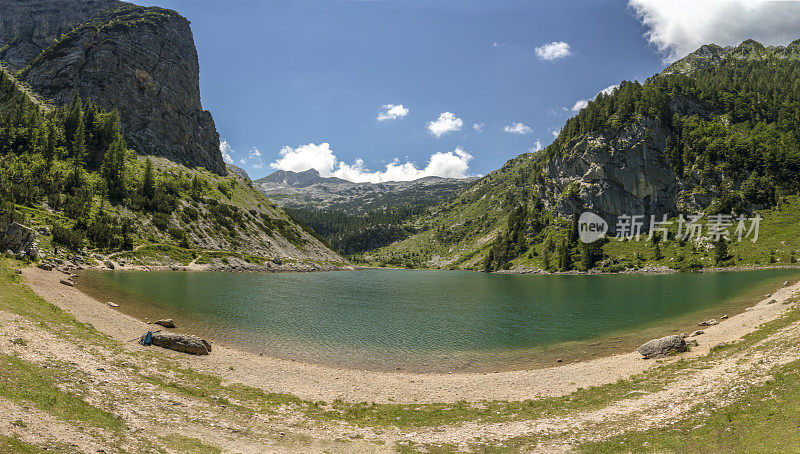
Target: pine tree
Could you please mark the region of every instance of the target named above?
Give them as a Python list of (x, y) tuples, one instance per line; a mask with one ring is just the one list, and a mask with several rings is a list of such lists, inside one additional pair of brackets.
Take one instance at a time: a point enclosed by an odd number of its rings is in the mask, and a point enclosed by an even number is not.
[(729, 256), (728, 251), (728, 243), (725, 238), (721, 237), (715, 244), (715, 261), (718, 265), (728, 260)]
[(77, 128), (74, 133), (71, 147), (73, 170), (73, 185), (79, 188), (82, 184), (81, 174), (84, 162), (84, 158), (86, 153), (85, 130), (85, 126), (81, 114), (78, 118)]
[(494, 260), (494, 254), (493, 250), (494, 248), (493, 247), (489, 249), (489, 252), (486, 257), (484, 261), (484, 271), (488, 273), (492, 271), (492, 268)]
[(559, 271), (568, 271), (572, 269), (572, 261), (571, 252), (569, 246), (568, 239), (564, 239), (558, 248)]
[(152, 161), (148, 158), (146, 161), (145, 170), (142, 185), (142, 196), (148, 199), (148, 203), (151, 203), (155, 195), (156, 191), (155, 178), (153, 172), (153, 168)]
[(126, 148), (121, 134), (110, 146), (106, 152), (101, 170), (104, 178), (107, 184), (109, 195), (112, 198), (120, 200), (124, 198), (126, 194), (126, 179), (125, 158)]
[(81, 98), (77, 90), (74, 93), (73, 98), (64, 118), (64, 131), (66, 140), (68, 144), (72, 144), (76, 132), (78, 128), (78, 124), (83, 121), (83, 110)]
[(55, 126), (52, 122), (48, 123), (47, 134), (45, 146), (43, 152), (46, 164), (46, 168), (48, 172), (52, 169), (53, 162), (55, 158), (56, 151), (56, 147), (57, 131)]
[(191, 190), (190, 188), (192, 198), (197, 199), (201, 196), (202, 192), (202, 186), (199, 180), (197, 175), (194, 175), (191, 185)]

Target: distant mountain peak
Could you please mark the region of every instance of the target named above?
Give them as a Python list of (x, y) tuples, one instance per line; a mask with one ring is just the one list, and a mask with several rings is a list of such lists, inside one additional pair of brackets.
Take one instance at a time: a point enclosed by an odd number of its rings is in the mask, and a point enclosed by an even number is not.
[(267, 176), (254, 181), (259, 184), (266, 183), (271, 183), (293, 187), (302, 188), (321, 183), (338, 184), (351, 182), (346, 180), (334, 177), (322, 177), (318, 171), (312, 168), (301, 172), (290, 171), (286, 170), (278, 170)]
[(668, 66), (661, 74), (665, 75), (676, 74), (687, 74), (707, 68), (730, 56), (740, 59), (756, 59), (765, 58), (771, 55), (778, 55), (784, 58), (800, 59), (800, 39), (794, 41), (786, 46), (765, 46), (759, 42), (749, 38), (737, 46), (730, 46), (724, 47), (714, 44), (705, 44), (692, 53)]

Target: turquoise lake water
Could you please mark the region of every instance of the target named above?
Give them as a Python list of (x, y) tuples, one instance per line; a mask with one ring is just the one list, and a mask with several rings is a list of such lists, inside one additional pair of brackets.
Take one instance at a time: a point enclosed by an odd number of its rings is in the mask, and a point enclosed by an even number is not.
[(342, 367), (383, 370), (436, 371), (481, 371), (504, 370), (551, 365), (559, 358), (568, 361), (626, 351), (651, 338), (696, 329), (697, 321), (743, 310), (788, 279), (800, 277), (798, 270), (782, 269), (692, 274), (644, 275), (583, 275), (571, 276), (499, 275), (467, 272), (370, 269), (350, 272), (265, 274), (186, 272), (86, 271), (80, 275), (78, 288), (102, 300), (119, 302), (122, 311), (143, 319), (174, 318), (180, 331), (201, 335), (215, 342), (266, 355)]

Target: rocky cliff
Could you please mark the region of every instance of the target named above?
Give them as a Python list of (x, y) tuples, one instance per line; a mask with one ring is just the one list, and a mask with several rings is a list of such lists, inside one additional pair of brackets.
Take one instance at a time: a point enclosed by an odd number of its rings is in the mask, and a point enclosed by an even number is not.
[[(219, 151), (219, 136), (210, 113), (202, 109), (199, 87), (199, 64), (189, 21), (174, 11), (154, 7), (148, 8), (115, 1), (69, 1), (52, 0), (37, 2), (0, 2), (3, 30), (0, 34), (1, 58), (5, 58), (9, 65), (20, 69), (18, 76), (42, 95), (60, 105), (68, 103), (77, 89), (82, 98), (90, 98), (105, 110), (118, 109), (127, 143), (139, 153), (157, 155), (188, 166), (205, 168), (220, 175), (226, 174), (226, 168)], [(49, 42), (48, 46), (36, 55), (38, 50)]]
[[(673, 216), (677, 213), (700, 210), (710, 204), (710, 197), (692, 191), (701, 181), (696, 174), (677, 175), (671, 165), (667, 153), (667, 140), (673, 133), (670, 128), (657, 118), (640, 117), (620, 130), (590, 133), (583, 137), (569, 150), (543, 162), (545, 183), (539, 186), (539, 195), (547, 207), (566, 218), (586, 210), (599, 214), (608, 221), (613, 233), (615, 219), (621, 215), (643, 215), (647, 220), (651, 214), (659, 218), (663, 215)], [(685, 97), (675, 97), (669, 104), (669, 109), (672, 114), (705, 118), (713, 113), (712, 109), (693, 99)]]
[(40, 53), (52, 44), (55, 39), (70, 31), (101, 11), (120, 7), (124, 4), (117, 0), (76, 1), (72, 0), (32, 0), (28, 1), (12, 0), (0, 0), (0, 60), (4, 60), (9, 68), (16, 71), (22, 68)]

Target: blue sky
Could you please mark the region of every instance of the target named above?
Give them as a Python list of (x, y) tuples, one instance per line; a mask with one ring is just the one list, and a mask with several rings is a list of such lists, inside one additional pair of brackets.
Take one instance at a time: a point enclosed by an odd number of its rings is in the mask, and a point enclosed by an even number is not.
[(173, 8), (190, 19), (200, 59), (202, 104), (212, 112), (229, 158), (256, 179), (280, 168), (299, 171), (309, 167), (354, 180), (409, 179), (426, 175), (458, 176), (486, 174), (516, 155), (547, 145), (578, 103), (623, 80), (644, 79), (660, 71), (666, 62), (681, 56), (708, 40), (731, 45), (751, 36), (775, 44), (787, 42), (798, 27), (799, 4), (754, 7), (744, 2), (693, 2), (658, 0), (525, 1), (517, 0), (470, 1), (396, 0), (363, 1), (145, 0), (136, 3)]

